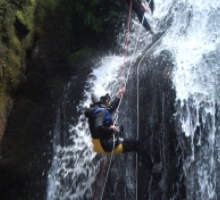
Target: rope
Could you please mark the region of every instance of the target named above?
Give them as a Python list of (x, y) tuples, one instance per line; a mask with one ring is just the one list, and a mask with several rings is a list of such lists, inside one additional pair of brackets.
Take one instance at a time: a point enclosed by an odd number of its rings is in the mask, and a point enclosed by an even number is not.
[(128, 26), (126, 37), (125, 45), (124, 58), (124, 66), (122, 71), (123, 73), (122, 75), (124, 76), (124, 69), (126, 65), (126, 59), (128, 47), (128, 40), (130, 32), (131, 20), (132, 6), (132, 0), (130, 0), (130, 3), (129, 14), (127, 28)]
[[(130, 32), (131, 23), (131, 19), (132, 7), (133, 0), (130, 0), (130, 4), (128, 20), (128, 26), (127, 24), (128, 29), (127, 31), (125, 43), (124, 60), (124, 64), (121, 71), (121, 80), (119, 84), (119, 88), (125, 87), (127, 82), (127, 80), (129, 73), (127, 75), (125, 79), (125, 74), (126, 60), (128, 48), (128, 40)], [(108, 178), (108, 175), (110, 170), (113, 154), (115, 147), (115, 134), (113, 134), (113, 145), (110, 160), (106, 176), (103, 187), (102, 192), (100, 198), (100, 200), (102, 200), (103, 195)], [(100, 185), (103, 175), (106, 164), (106, 162), (104, 162), (102, 170), (100, 179), (98, 184)], [(118, 119), (118, 112), (117, 114), (113, 124), (115, 125), (117, 123)], [(122, 96), (118, 106), (118, 110), (119, 110), (120, 104), (122, 100), (123, 96), (122, 94)], [(95, 200), (98, 194), (98, 190), (96, 190), (95, 196), (94, 200)], [(135, 48), (136, 50), (136, 47)], [(107, 159), (106, 160), (107, 162)]]
[[(101, 182), (102, 178), (106, 165), (107, 161), (106, 163), (107, 159), (108, 158), (106, 158), (102, 168), (101, 174), (98, 182), (98, 186), (101, 186)], [(94, 200), (98, 198), (97, 197), (99, 190), (98, 191), (99, 187), (97, 187), (95, 194), (93, 198)]]
[[(121, 69), (121, 78), (119, 82), (119, 88), (127, 87), (126, 86), (128, 75), (128, 73), (125, 79), (125, 74), (126, 60), (128, 48), (128, 44), (129, 40), (128, 40), (130, 33), (131, 21), (131, 17), (133, 4), (133, 0), (130, 0), (130, 4), (128, 17), (127, 30), (125, 42), (125, 47), (124, 56), (123, 67)], [(114, 121), (115, 123), (113, 124), (116, 124), (118, 120), (118, 112)], [(121, 97), (121, 99), (119, 103), (118, 107), (118, 111), (123, 98), (123, 94)]]
[[(137, 73), (136, 71), (137, 75), (137, 84), (136, 82), (137, 86), (137, 138), (136, 138), (138, 141), (139, 137), (139, 75), (138, 77), (139, 71), (139, 66), (137, 66)], [(138, 200), (138, 153), (136, 153), (136, 200)]]
[[(113, 146), (111, 154), (110, 161), (106, 175), (105, 182), (104, 180), (103, 188), (101, 193), (100, 200), (102, 200), (103, 195), (105, 187), (107, 182), (108, 176), (110, 170), (112, 158), (113, 156), (113, 152), (115, 148), (115, 134), (113, 134)], [(104, 164), (103, 165), (103, 166), (101, 174), (98, 185), (100, 186), (101, 184), (102, 177), (104, 172), (105, 166), (106, 168), (107, 159), (106, 157)], [(94, 196), (93, 200), (97, 199), (98, 192), (99, 190), (97, 189)]]
[[(124, 61), (123, 66), (121, 70), (121, 78), (122, 76), (119, 86), (119, 88), (125, 87), (127, 82), (128, 74), (125, 80), (125, 77), (124, 79), (125, 73), (124, 74), (126, 63), (126, 59), (128, 47), (128, 40), (130, 32), (131, 17), (132, 9), (132, 1), (134, 0), (130, 0), (129, 16), (128, 19), (128, 28), (126, 36), (125, 45), (124, 57)], [(115, 134), (113, 134), (113, 146), (110, 158), (110, 160), (104, 183), (100, 198), (100, 200), (102, 200), (103, 195), (107, 181), (109, 172), (110, 170), (113, 154), (115, 147)], [(105, 168), (106, 162), (103, 165), (103, 166), (100, 179), (99, 180), (99, 186), (103, 175), (103, 173)], [(117, 123), (118, 119), (118, 112), (117, 114), (113, 124), (115, 125)], [(118, 108), (119, 109), (121, 101), (122, 101), (123, 96), (123, 94), (119, 103)], [(95, 195), (95, 196), (94, 200), (95, 200), (98, 194), (97, 189)], [(121, 82), (124, 81), (123, 83)], [(107, 159), (106, 160), (107, 162)]]
[[(125, 44), (124, 59), (124, 64), (121, 71), (121, 80), (119, 84), (119, 88), (125, 87), (127, 82), (128, 77), (130, 70), (130, 66), (126, 78), (124, 78), (125, 74), (124, 72), (125, 70), (126, 63), (126, 59), (128, 47), (128, 39), (130, 32), (130, 24), (132, 9), (132, 0), (130, 0), (129, 18), (128, 21), (128, 28), (126, 36)], [(137, 139), (139, 139), (139, 76), (138, 78), (139, 71), (139, 67), (144, 57), (145, 56), (143, 56), (138, 63), (137, 68), (137, 109), (137, 117), (138, 115), (137, 122)], [(105, 186), (107, 181), (110, 168), (113, 154), (113, 151), (115, 147), (115, 142), (113, 142), (113, 147), (110, 159), (109, 167), (108, 168), (107, 173), (102, 191), (100, 200), (102, 200), (102, 197), (104, 192)], [(138, 154), (136, 154), (136, 200), (138, 200)], [(99, 180), (99, 184), (100, 184), (104, 171), (106, 165), (106, 161), (103, 165), (103, 167), (100, 179)], [(135, 47), (133, 55), (133, 58), (136, 50), (137, 40), (136, 41)], [(114, 121), (114, 125), (118, 119), (118, 113), (115, 120)], [(141, 24), (143, 25), (144, 16), (143, 16)], [(149, 50), (148, 48), (148, 52), (154, 47), (152, 46)], [(120, 107), (120, 105), (121, 101), (120, 100), (118, 108)], [(121, 100), (123, 99), (123, 95), (122, 94)], [(115, 135), (112, 136), (115, 138)], [(151, 0), (149, 2), (150, 4)], [(123, 83), (121, 82), (124, 81)], [(97, 197), (97, 192), (96, 195)], [(106, 160), (107, 162), (107, 159)], [(152, 181), (152, 178), (151, 179)]]
[[(122, 81), (124, 81), (124, 87), (126, 84), (124, 77), (125, 76), (124, 74), (126, 63), (126, 58), (128, 47), (128, 39), (130, 32), (130, 25), (132, 9), (132, 0), (130, 0), (129, 16), (128, 21), (128, 29), (127, 31), (125, 44), (126, 46), (124, 53), (124, 64), (121, 71), (121, 79), (120, 83), (119, 88), (123, 88)], [(109, 171), (111, 166), (112, 158), (115, 147), (115, 134), (113, 134), (113, 146), (111, 155), (110, 160), (109, 166), (107, 172), (106, 178), (104, 184), (102, 192), (100, 199), (101, 200), (103, 196), (104, 190), (107, 182)], [(118, 119), (118, 112), (116, 118), (117, 119), (115, 119), (113, 124), (115, 125), (117, 123)], [(123, 94), (122, 96), (118, 106), (118, 110), (119, 110), (120, 104), (121, 100), (122, 102)]]
[(104, 184), (101, 195), (100, 200), (102, 200), (103, 195), (105, 187), (107, 182), (108, 176), (110, 170), (113, 153), (114, 148), (115, 150), (115, 134), (113, 134), (113, 146), (111, 155), (110, 160), (109, 166), (107, 172), (106, 178), (105, 179)]

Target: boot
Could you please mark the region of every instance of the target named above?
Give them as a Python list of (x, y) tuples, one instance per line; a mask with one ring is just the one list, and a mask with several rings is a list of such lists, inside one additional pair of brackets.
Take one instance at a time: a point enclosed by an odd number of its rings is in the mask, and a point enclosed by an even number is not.
[(153, 164), (152, 170), (151, 171), (152, 175), (156, 175), (161, 174), (162, 169), (162, 165), (159, 163), (155, 164), (157, 163)]
[(134, 151), (138, 152), (140, 144), (140, 142), (138, 140), (134, 139), (124, 139), (122, 140), (123, 148), (123, 153), (128, 152)]

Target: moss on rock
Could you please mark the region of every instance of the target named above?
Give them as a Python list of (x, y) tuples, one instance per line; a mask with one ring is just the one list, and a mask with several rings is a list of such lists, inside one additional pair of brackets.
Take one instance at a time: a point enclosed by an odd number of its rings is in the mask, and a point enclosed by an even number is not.
[[(10, 194), (13, 199), (43, 199), (46, 186), (47, 173), (41, 176), (42, 171), (47, 171), (50, 166), (52, 139), (54, 124), (57, 108), (60, 108), (63, 100), (63, 87), (73, 74), (76, 81), (74, 92), (74, 105), (70, 104), (71, 109), (77, 114), (76, 106), (82, 92), (85, 79), (95, 57), (97, 52), (93, 50), (102, 44), (96, 41), (99, 36), (89, 31), (79, 30), (83, 23), (75, 24), (76, 15), (73, 16), (73, 12), (72, 8), (74, 1), (70, 0), (65, 1), (59, 0), (2, 0), (0, 3), (0, 138), (2, 151), (0, 156), (3, 158), (0, 162), (0, 199), (4, 199)], [(1, 169), (1, 163), (13, 164), (13, 169), (5, 165), (5, 174)], [(95, 42), (95, 48), (84, 48), (92, 46)], [(26, 176), (26, 171), (29, 178), (29, 181)], [(40, 197), (34, 194), (40, 194)]]
[[(9, 108), (5, 110), (0, 108), (0, 124), (2, 124), (0, 127), (0, 139), (3, 134), (6, 124), (7, 118), (10, 114), (12, 107), (8, 100), (14, 98), (21, 84), (26, 81), (26, 72), (27, 60), (29, 56), (28, 54), (34, 47), (37, 36), (39, 38), (40, 34), (42, 31), (43, 20), (46, 14), (46, 10), (54, 9), (57, 5), (58, 0), (49, 0), (51, 1), (42, 0), (37, 2), (36, 0), (23, 0), (10, 2), (6, 0), (0, 1), (0, 70), (0, 99), (1, 107), (5, 107)], [(36, 26), (38, 31), (36, 34)]]

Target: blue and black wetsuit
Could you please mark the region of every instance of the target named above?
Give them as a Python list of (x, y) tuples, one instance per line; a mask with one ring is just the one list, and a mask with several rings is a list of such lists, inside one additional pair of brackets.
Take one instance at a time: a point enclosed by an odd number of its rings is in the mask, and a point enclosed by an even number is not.
[[(89, 128), (91, 133), (94, 145), (97, 153), (107, 154), (112, 151), (115, 146), (115, 150), (114, 154), (122, 153), (132, 151), (137, 151), (139, 147), (139, 141), (135, 139), (127, 139), (121, 138), (116, 132), (115, 137), (115, 142), (113, 147), (113, 131), (110, 127), (113, 123), (110, 114), (116, 109), (119, 104), (120, 99), (117, 98), (113, 101), (112, 101), (109, 108), (105, 108), (103, 107), (99, 104), (95, 104), (91, 105), (91, 107), (86, 109), (85, 114), (85, 115), (88, 119), (89, 124)], [(101, 147), (97, 146), (101, 144)]]
[[(132, 0), (132, 7), (133, 11), (136, 13), (139, 20), (142, 24), (145, 29), (151, 33), (153, 33), (150, 25), (147, 19), (144, 14), (145, 14), (145, 12), (142, 7), (141, 5), (141, 1), (139, 0)], [(130, 2), (131, 0), (125, 0), (128, 6), (130, 6)], [(151, 6), (152, 8), (150, 9), (154, 8), (154, 4), (153, 0), (152, 0), (150, 5), (153, 5)]]

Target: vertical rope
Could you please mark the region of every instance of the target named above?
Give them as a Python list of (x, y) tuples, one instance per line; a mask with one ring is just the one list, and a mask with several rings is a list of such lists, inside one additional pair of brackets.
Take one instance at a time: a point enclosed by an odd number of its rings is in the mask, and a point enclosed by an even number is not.
[[(126, 64), (126, 58), (128, 46), (128, 39), (130, 32), (130, 24), (132, 8), (132, 0), (130, 0), (129, 18), (128, 23), (128, 30), (126, 38), (126, 46), (124, 54), (124, 65), (123, 70), (122, 72), (124, 73), (124, 69)], [(139, 76), (138, 78), (139, 70), (138, 72), (139, 67), (137, 67), (137, 139), (139, 139)], [(136, 152), (136, 200), (138, 200), (138, 155)], [(122, 84), (120, 82), (120, 88)], [(124, 86), (126, 83), (125, 81)], [(124, 74), (123, 73), (123, 75), (124, 78)]]
[(115, 134), (113, 134), (113, 146), (110, 160), (109, 167), (108, 168), (106, 177), (104, 183), (101, 195), (100, 200), (102, 200), (103, 195), (105, 187), (107, 182), (108, 176), (110, 170), (112, 159), (113, 154), (115, 147), (115, 143), (116, 137), (115, 139)]
[[(126, 86), (125, 72), (126, 60), (127, 53), (128, 47), (128, 40), (130, 32), (131, 21), (132, 5), (132, 1), (134, 0), (130, 0), (129, 16), (128, 21), (128, 27), (126, 35), (125, 46), (124, 57), (124, 61), (123, 66), (121, 70), (121, 77), (119, 85), (119, 88), (122, 88)], [(113, 133), (113, 147), (111, 155), (110, 160), (109, 166), (107, 171), (106, 176), (102, 190), (100, 198), (100, 200), (102, 200), (103, 195), (105, 188), (105, 186), (107, 182), (109, 172), (111, 165), (112, 158), (115, 147), (115, 136)], [(98, 181), (100, 182), (102, 178), (102, 176), (105, 166), (106, 163), (104, 163), (102, 171), (100, 180)], [(118, 117), (118, 113), (115, 119), (113, 124), (115, 125), (117, 123)], [(97, 190), (94, 197), (94, 200), (97, 196), (98, 194)], [(123, 96), (122, 94), (121, 98), (120, 103), (123, 97)], [(119, 104), (118, 108), (119, 110), (120, 102)]]
[[(137, 74), (137, 80), (136, 84), (137, 90), (137, 138), (135, 139), (139, 140), (139, 75), (138, 77), (139, 71), (139, 66), (138, 64), (136, 72)], [(136, 153), (136, 200), (138, 200), (138, 153)]]
[[(126, 58), (128, 49), (128, 44), (130, 32), (131, 22), (132, 6), (132, 0), (130, 0), (129, 14), (127, 28), (128, 26), (127, 30), (125, 44), (124, 59), (123, 66), (121, 72), (121, 79), (119, 87), (120, 86), (121, 89), (123, 85), (122, 84), (122, 80), (123, 82), (122, 77), (123, 79), (125, 75), (124, 71), (125, 71), (126, 62)], [(125, 84), (125, 78), (124, 80), (124, 86)]]
[[(128, 26), (127, 30), (125, 42), (125, 49), (123, 59), (124, 57), (123, 63), (123, 67), (121, 67), (121, 73), (119, 81), (119, 88), (122, 89), (122, 88), (127, 86), (126, 85), (128, 74), (126, 78), (125, 77), (126, 58), (128, 49), (128, 44), (130, 32), (131, 22), (132, 6), (133, 0), (130, 0), (130, 4), (128, 17), (127, 28)], [(114, 120), (114, 125), (117, 124), (118, 120), (118, 113), (117, 114)], [(119, 108), (123, 98), (123, 94), (121, 97), (121, 99), (118, 106), (117, 111), (118, 112), (119, 112)]]
[(97, 199), (99, 191), (99, 189), (100, 186), (101, 188), (101, 182), (104, 171), (106, 167), (107, 159), (108, 158), (105, 158), (102, 169), (101, 174), (99, 179), (98, 184), (99, 187), (98, 186), (96, 189), (95, 193), (93, 197), (93, 200)]

